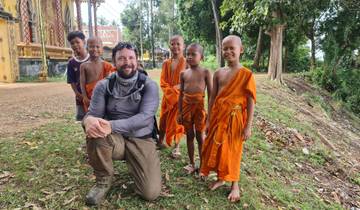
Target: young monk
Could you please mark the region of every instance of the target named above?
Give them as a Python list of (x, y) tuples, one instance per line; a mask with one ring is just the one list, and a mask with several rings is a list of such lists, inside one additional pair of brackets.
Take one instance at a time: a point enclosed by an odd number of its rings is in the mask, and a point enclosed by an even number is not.
[(88, 51), (90, 55), (89, 61), (83, 63), (80, 67), (80, 83), (83, 99), (84, 109), (86, 113), (90, 104), (90, 100), (94, 89), (97, 82), (108, 76), (108, 75), (116, 70), (109, 62), (102, 60), (101, 56), (103, 52), (103, 47), (101, 39), (97, 37), (87, 39), (87, 45)]
[(161, 148), (167, 147), (163, 143), (164, 138), (166, 135), (166, 142), (168, 146), (172, 146), (172, 141), (175, 140), (175, 147), (172, 153), (172, 158), (177, 158), (181, 155), (179, 146), (179, 142), (184, 132), (184, 128), (177, 123), (178, 103), (179, 94), (180, 86), (180, 73), (185, 70), (186, 66), (186, 61), (183, 55), (184, 47), (184, 41), (182, 37), (178, 35), (174, 35), (170, 40), (170, 50), (173, 56), (169, 59), (165, 60), (162, 66), (162, 69), (160, 81), (160, 85), (163, 92), (163, 96), (161, 105), (159, 133), (159, 141), (158, 146)]
[(227, 199), (232, 202), (237, 202), (240, 198), (240, 193), (238, 184), (240, 173), (240, 166), (242, 155), (243, 142), (247, 140), (251, 135), (251, 131), (254, 109), (256, 98), (256, 89), (254, 77), (250, 70), (242, 66), (239, 62), (240, 55), (243, 51), (241, 40), (238, 36), (230, 35), (223, 39), (222, 44), (222, 54), (227, 63), (227, 67), (221, 68), (214, 73), (213, 82), (213, 90), (210, 98), (208, 132), (202, 150), (202, 156), (201, 175), (207, 176), (210, 171), (216, 171), (218, 180), (209, 186), (210, 190), (215, 190), (227, 182), (231, 182), (231, 191)]
[[(186, 133), (188, 154), (190, 162), (191, 163), (184, 168), (190, 174), (196, 171), (194, 156), (194, 139), (195, 135), (198, 145), (199, 157), (201, 154), (201, 150), (204, 138), (206, 115), (204, 104), (204, 93), (206, 88), (208, 96), (211, 96), (212, 84), (212, 80), (210, 71), (199, 66), (200, 62), (203, 58), (203, 49), (201, 45), (193, 43), (188, 46), (186, 52), (186, 60), (190, 68), (180, 73), (180, 89), (178, 122), (184, 126)], [(200, 166), (201, 164), (201, 156), (200, 158)]]

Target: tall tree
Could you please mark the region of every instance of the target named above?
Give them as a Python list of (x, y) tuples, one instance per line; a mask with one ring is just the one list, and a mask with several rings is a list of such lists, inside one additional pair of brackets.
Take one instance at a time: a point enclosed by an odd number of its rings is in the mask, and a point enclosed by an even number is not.
[(233, 16), (229, 20), (233, 30), (240, 31), (245, 28), (249, 24), (255, 23), (259, 24), (265, 28), (265, 34), (269, 35), (270, 39), (270, 53), (268, 69), (268, 75), (270, 79), (275, 80), (281, 83), (283, 82), (282, 78), (283, 64), (283, 41), (284, 31), (287, 26), (287, 21), (292, 19), (303, 6), (305, 1), (296, 0), (292, 1), (283, 1), (261, 0), (256, 1), (236, 0), (224, 0), (222, 7), (221, 7), (223, 15), (229, 12), (233, 12)]
[(224, 62), (224, 61), (221, 54), (222, 50), (222, 43), (223, 35), (222, 31), (220, 27), (220, 14), (219, 9), (221, 1), (219, 0), (211, 0), (211, 3), (214, 20), (215, 24), (216, 44), (216, 53), (217, 61), (220, 66), (223, 66)]

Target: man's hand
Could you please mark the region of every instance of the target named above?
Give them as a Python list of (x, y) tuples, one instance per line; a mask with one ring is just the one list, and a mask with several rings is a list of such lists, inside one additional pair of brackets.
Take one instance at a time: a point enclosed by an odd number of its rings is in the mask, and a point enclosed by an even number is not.
[(106, 136), (110, 134), (111, 134), (112, 130), (110, 122), (106, 120), (100, 118), (100, 120), (99, 118), (100, 126), (104, 129), (105, 135)]
[(251, 135), (251, 127), (250, 126), (246, 126), (243, 132), (243, 136), (244, 140), (245, 141), (249, 139)]
[[(106, 137), (108, 131), (103, 128), (102, 124), (104, 124), (104, 123), (100, 121), (104, 119), (88, 116), (84, 121), (86, 136), (90, 138), (102, 138)], [(111, 128), (110, 129), (111, 131)]]

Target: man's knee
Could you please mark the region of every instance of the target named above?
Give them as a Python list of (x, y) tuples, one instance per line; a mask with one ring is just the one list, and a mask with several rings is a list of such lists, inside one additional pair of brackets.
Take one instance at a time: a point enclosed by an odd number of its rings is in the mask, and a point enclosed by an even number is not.
[(161, 190), (161, 184), (157, 186), (154, 186), (154, 184), (150, 184), (152, 185), (144, 186), (144, 187), (143, 191), (141, 195), (142, 198), (148, 201), (152, 201), (159, 197)]

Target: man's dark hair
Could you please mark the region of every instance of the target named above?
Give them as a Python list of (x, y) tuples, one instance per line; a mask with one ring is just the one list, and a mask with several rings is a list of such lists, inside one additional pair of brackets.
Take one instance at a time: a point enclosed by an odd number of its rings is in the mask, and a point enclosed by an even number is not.
[(83, 40), (84, 42), (85, 40), (85, 36), (83, 32), (79, 31), (74, 31), (70, 32), (67, 36), (67, 40), (70, 42), (75, 38), (79, 38)]
[(133, 50), (135, 53), (137, 59), (138, 55), (138, 52), (136, 46), (128, 42), (119, 42), (112, 50), (112, 59), (115, 60), (116, 53), (121, 50), (125, 48), (128, 49)]

